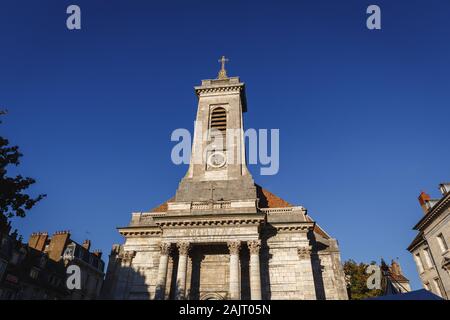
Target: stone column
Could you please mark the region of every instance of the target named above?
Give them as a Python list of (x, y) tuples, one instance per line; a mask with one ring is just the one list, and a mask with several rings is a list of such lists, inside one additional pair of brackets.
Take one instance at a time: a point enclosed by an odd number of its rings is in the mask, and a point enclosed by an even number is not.
[(261, 240), (252, 240), (247, 243), (249, 248), (250, 254), (250, 280), (251, 300), (262, 300), (261, 287), (260, 264), (259, 253), (261, 244)]
[(127, 299), (130, 289), (132, 285), (132, 281), (133, 277), (132, 276), (134, 271), (133, 269), (132, 262), (136, 254), (136, 251), (121, 251), (118, 256), (120, 260), (119, 274), (118, 279), (118, 290), (116, 290), (115, 295), (119, 297), (119, 299)]
[(316, 295), (314, 277), (313, 273), (311, 255), (312, 247), (308, 245), (308, 246), (301, 247), (297, 248), (297, 251), (299, 259), (299, 265), (301, 277), (301, 281), (303, 288), (303, 299), (308, 300), (314, 300), (317, 298)]
[(157, 278), (157, 282), (155, 292), (155, 299), (158, 300), (164, 300), (165, 294), (165, 289), (167, 278), (168, 261), (168, 257), (170, 252), (171, 244), (169, 243), (161, 243), (160, 248), (160, 257), (158, 273)]
[(230, 299), (235, 300), (240, 300), (240, 294), (239, 259), (239, 254), (241, 243), (240, 241), (232, 241), (227, 243), (230, 253), (230, 268), (229, 289)]
[(181, 300), (185, 299), (186, 283), (187, 260), (188, 253), (190, 244), (187, 242), (181, 242), (177, 244), (179, 252), (179, 256), (177, 274), (175, 297), (177, 300)]

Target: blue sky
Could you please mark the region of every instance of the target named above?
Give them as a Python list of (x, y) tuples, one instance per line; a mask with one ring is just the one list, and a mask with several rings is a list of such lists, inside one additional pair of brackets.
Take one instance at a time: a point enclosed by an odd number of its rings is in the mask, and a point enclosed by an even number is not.
[[(414, 262), (405, 249), (416, 233), (411, 230), (422, 214), (416, 198), (423, 189), (438, 197), (437, 183), (449, 180), (448, 160), (450, 156), (448, 145), (450, 46), (450, 3), (444, 0), (390, 1), (213, 1), (75, 0), (7, 1), (0, 2), (0, 106), (9, 110), (0, 131), (25, 154), (19, 171), (38, 180), (32, 191), (49, 195), (24, 218), (15, 220), (14, 224), (26, 238), (33, 231), (70, 229), (76, 241), (91, 238), (94, 246), (108, 254), (112, 244), (123, 241), (114, 228), (127, 225), (132, 211), (146, 211), (171, 197), (187, 167), (172, 165), (170, 133), (177, 128), (192, 128), (197, 106), (193, 88), (201, 80), (215, 77), (219, 67), (217, 60), (221, 55), (229, 56), (228, 75), (239, 75), (247, 86), (248, 112), (245, 116), (245, 128), (280, 128), (280, 172), (274, 176), (259, 176), (259, 166), (250, 166), (256, 182), (289, 201), (307, 207), (310, 215), (341, 243), (342, 258), (360, 261), (398, 258), (414, 289), (420, 286)], [(70, 31), (65, 28), (66, 9), (69, 4), (78, 4), (82, 11), (82, 31)], [(382, 9), (382, 30), (370, 31), (365, 27), (366, 7), (377, 3)]]

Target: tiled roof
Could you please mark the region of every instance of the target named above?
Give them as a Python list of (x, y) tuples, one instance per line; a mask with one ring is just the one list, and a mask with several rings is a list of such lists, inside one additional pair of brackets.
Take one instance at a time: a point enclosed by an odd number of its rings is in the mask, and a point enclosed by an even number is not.
[(256, 185), (257, 192), (257, 196), (259, 199), (259, 208), (276, 208), (293, 207), (293, 205), (277, 196), (265, 189), (258, 185)]
[(175, 197), (173, 197), (171, 198), (165, 202), (154, 208), (149, 211), (151, 212), (166, 212), (168, 208), (168, 202), (171, 202), (175, 200)]
[[(320, 235), (324, 238), (326, 239), (330, 239), (330, 236), (316, 223), (314, 227), (314, 232)], [(315, 222), (314, 221), (310, 216), (306, 216), (306, 219), (311, 222)]]
[(398, 282), (409, 282), (409, 281), (404, 275), (400, 274), (395, 274), (394, 272), (390, 272), (389, 275), (392, 279)]

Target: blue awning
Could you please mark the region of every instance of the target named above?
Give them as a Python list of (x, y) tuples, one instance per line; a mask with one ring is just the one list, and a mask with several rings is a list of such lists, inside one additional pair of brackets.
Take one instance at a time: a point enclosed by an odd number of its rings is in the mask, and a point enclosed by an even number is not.
[(421, 289), (419, 290), (413, 291), (405, 293), (381, 296), (368, 299), (366, 300), (444, 300), (444, 299), (425, 289)]

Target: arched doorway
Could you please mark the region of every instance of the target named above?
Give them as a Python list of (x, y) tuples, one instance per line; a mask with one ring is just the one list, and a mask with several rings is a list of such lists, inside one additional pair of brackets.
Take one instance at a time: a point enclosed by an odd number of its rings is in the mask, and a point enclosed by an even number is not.
[(207, 293), (203, 295), (202, 295), (200, 299), (201, 300), (224, 300), (224, 298), (221, 294), (215, 293)]

